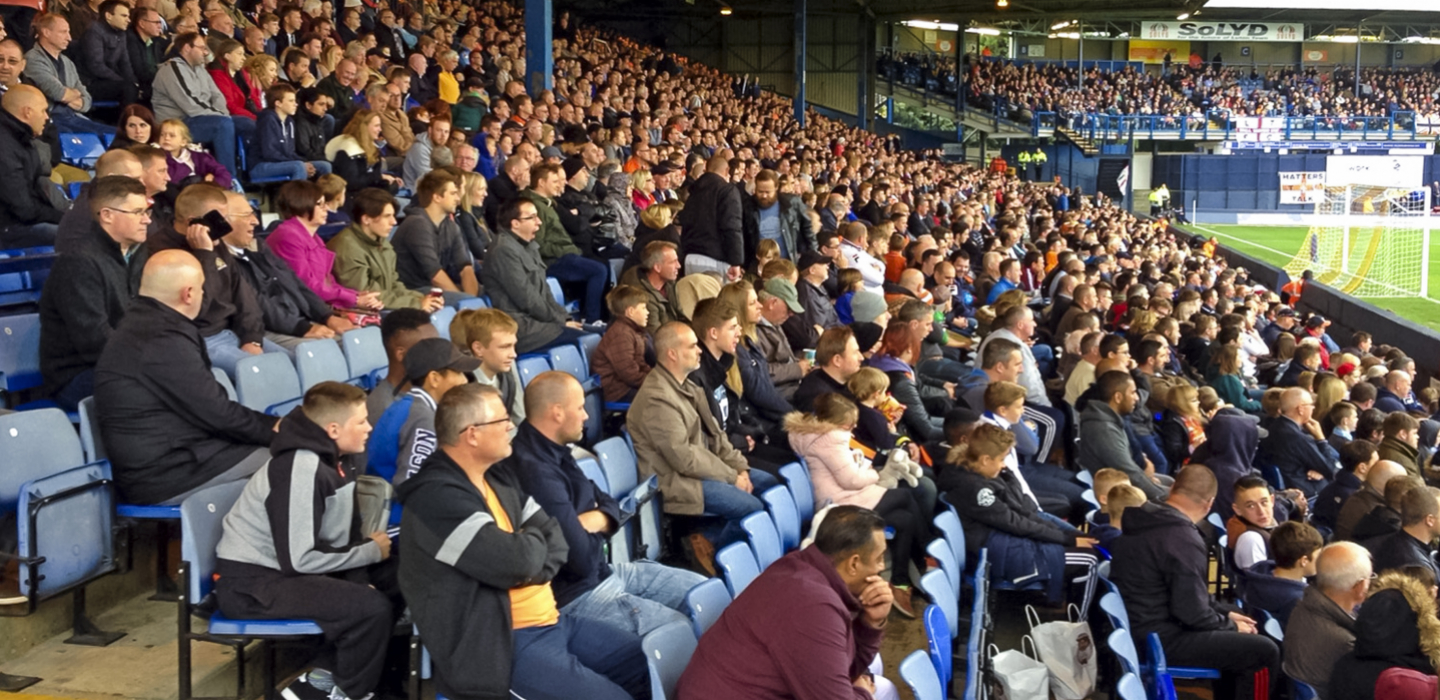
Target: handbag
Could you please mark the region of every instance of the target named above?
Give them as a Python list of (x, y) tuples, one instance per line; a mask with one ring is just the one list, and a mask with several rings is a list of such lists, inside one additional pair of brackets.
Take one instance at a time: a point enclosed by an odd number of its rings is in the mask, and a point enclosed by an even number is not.
[[(1051, 690), (1050, 673), (1045, 664), (1035, 658), (1036, 642), (1026, 634), (1021, 641), (1021, 649), (999, 652), (994, 644), (989, 645), (991, 660), (993, 683), (991, 694), (992, 700), (1016, 700), (1049, 699)], [(1031, 653), (1027, 654), (1025, 648), (1028, 642)]]
[(1041, 623), (1033, 606), (1026, 605), (1026, 617), (1040, 658), (1048, 669), (1052, 689), (1056, 700), (1083, 700), (1095, 691), (1097, 670), (1096, 649), (1091, 629), (1082, 616), (1078, 607), (1072, 604), (1067, 607), (1067, 620)]

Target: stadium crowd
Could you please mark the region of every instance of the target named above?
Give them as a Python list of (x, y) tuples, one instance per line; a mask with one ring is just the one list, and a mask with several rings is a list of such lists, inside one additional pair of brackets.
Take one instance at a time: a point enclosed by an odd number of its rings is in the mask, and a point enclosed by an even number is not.
[[(0, 42), (0, 243), (60, 248), (40, 300), (43, 391), (66, 409), (91, 395), (120, 494), (130, 504), (176, 504), (208, 486), (245, 481), (218, 548), (217, 606), (230, 617), (316, 619), (334, 650), (286, 689), (292, 697), (364, 698), (377, 691), (394, 625), (406, 608), (434, 659), (439, 690), (450, 697), (649, 698), (643, 635), (684, 616), (686, 592), (716, 572), (715, 551), (735, 541), (787, 464), (803, 458), (818, 514), (812, 544), (770, 566), (703, 636), (679, 684), (679, 698), (894, 696), (874, 665), (888, 615), (916, 616), (934, 515), (954, 507), (971, 557), (987, 548), (994, 582), (1034, 581), (1046, 603), (1089, 605), (1106, 557), (1138, 643), (1157, 632), (1171, 664), (1220, 669), (1216, 697), (1247, 697), (1257, 675), (1277, 687), (1286, 674), (1332, 698), (1433, 697), (1440, 655), (1432, 542), (1440, 533), (1440, 491), (1434, 488), (1440, 394), (1414, 388), (1415, 360), (1358, 332), (1340, 347), (1322, 317), (1302, 312), (1303, 284), (1267, 291), (1201, 241), (1077, 191), (943, 160), (811, 113), (802, 127), (782, 97), (752, 90), (713, 70), (559, 17), (553, 90), (526, 93), (522, 17), (507, 3), (235, 5), (187, 0), (170, 6), (108, 0), (36, 16), (3, 5), (8, 38)], [(583, 475), (571, 446), (584, 436), (587, 388), (565, 371), (520, 378), (516, 356), (580, 342), (586, 333), (604, 334), (588, 357), (606, 401), (622, 410), (642, 479), (657, 475), (666, 521), (668, 563), (607, 561), (606, 540), (631, 514)], [(322, 381), (282, 418), (231, 402), (210, 372), (378, 323), (389, 363), (373, 391)], [(73, 203), (54, 184), (84, 176), (58, 163), (57, 134), (116, 132)], [(388, 528), (360, 531), (355, 464), (397, 488)], [(1245, 611), (1211, 594), (1206, 536), (1221, 535)], [(1170, 109), (1184, 99), (1149, 81), (1146, 96), (1122, 96), (1130, 76), (1086, 74), (1110, 86), (1091, 97)], [(995, 65), (992, 90), (1059, 90), (1064, 75)], [(274, 178), (276, 224), (265, 231), (243, 189)], [(1256, 631), (1260, 610), (1302, 630), (1280, 645)], [(572, 313), (549, 291), (554, 277), (579, 307)], [(466, 305), (443, 330), (431, 312)], [(1201, 531), (1214, 514), (1226, 533)]]

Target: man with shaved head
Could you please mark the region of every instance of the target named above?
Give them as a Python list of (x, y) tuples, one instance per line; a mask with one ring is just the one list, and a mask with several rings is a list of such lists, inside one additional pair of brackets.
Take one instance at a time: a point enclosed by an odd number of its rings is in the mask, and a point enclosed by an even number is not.
[(681, 241), (680, 257), (685, 266), (685, 273), (710, 272), (721, 274), (730, 282), (739, 279), (746, 261), (741, 193), (729, 180), (729, 162), (721, 153), (710, 159), (705, 173), (691, 185), (685, 208), (680, 211), (677, 222), (686, 234)]
[(1406, 476), (1406, 471), (1404, 467), (1394, 462), (1381, 460), (1371, 466), (1361, 487), (1342, 504), (1337, 518), (1334, 534), (1336, 540), (1352, 540), (1356, 526), (1373, 510), (1386, 504), (1384, 495), (1387, 484), (1394, 478)]
[(1303, 388), (1289, 387), (1281, 395), (1280, 418), (1271, 423), (1269, 435), (1260, 443), (1256, 464), (1277, 464), (1287, 487), (1300, 490), (1307, 498), (1312, 498), (1330, 484), (1339, 466), (1339, 458), (1325, 437), (1313, 415), (1315, 404), (1313, 395)]
[(1351, 542), (1335, 542), (1322, 549), (1316, 563), (1317, 573), (1314, 584), (1307, 587), (1300, 601), (1291, 613), (1285, 632), (1283, 669), (1287, 676), (1311, 685), (1323, 697), (1328, 697), (1328, 685), (1335, 662), (1354, 647), (1356, 610), (1366, 599), (1372, 575), (1371, 553), (1359, 545)]
[(685, 592), (705, 579), (699, 574), (649, 561), (606, 564), (605, 541), (620, 529), (625, 517), (615, 499), (587, 478), (572, 455), (569, 445), (582, 439), (587, 416), (584, 390), (574, 376), (553, 370), (539, 375), (525, 388), (526, 419), (512, 441), (512, 455), (503, 463), (518, 475), (522, 489), (558, 522), (569, 547), (568, 559), (551, 583), (561, 613), (604, 622), (641, 636), (666, 623), (685, 620), (683, 609)]
[(36, 144), (46, 125), (48, 118), (46, 97), (36, 88), (28, 85), (18, 85), (7, 90), (0, 100), (0, 191), (5, 193), (0, 199), (0, 249), (5, 249), (53, 245), (64, 213), (53, 204), (47, 188), (53, 187), (48, 179), (49, 164), (43, 161)]
[[(56, 253), (64, 253), (73, 249), (85, 239), (95, 220), (90, 211), (90, 196), (95, 186), (93, 182), (82, 185), (79, 195), (74, 199), (71, 209), (65, 213), (59, 223), (55, 243)], [(142, 162), (137, 156), (127, 150), (118, 149), (107, 151), (98, 158), (95, 165), (95, 180), (110, 176), (121, 176), (140, 182), (143, 174)]]
[(155, 251), (145, 265), (138, 295), (108, 339), (95, 368), (95, 403), (101, 438), (111, 460), (114, 476), (124, 501), (140, 504), (179, 504), (187, 496), (208, 486), (246, 479), (269, 460), (268, 447), (279, 420), (231, 401), (212, 374), (196, 320), (206, 303), (206, 278), (201, 262), (185, 250)]

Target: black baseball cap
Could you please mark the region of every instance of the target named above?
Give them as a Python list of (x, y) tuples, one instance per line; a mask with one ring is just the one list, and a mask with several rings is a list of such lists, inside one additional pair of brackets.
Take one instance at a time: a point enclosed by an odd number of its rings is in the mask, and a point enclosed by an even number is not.
[(448, 369), (463, 373), (473, 372), (480, 367), (479, 359), (462, 354), (449, 340), (442, 338), (430, 338), (419, 341), (405, 352), (404, 365), (406, 379), (415, 384), (421, 384), (429, 373)]

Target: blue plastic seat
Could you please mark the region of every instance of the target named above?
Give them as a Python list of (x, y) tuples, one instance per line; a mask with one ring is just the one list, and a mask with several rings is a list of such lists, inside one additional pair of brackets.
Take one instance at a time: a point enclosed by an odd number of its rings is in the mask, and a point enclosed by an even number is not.
[(1140, 674), (1141, 670), (1138, 655), (1128, 629), (1117, 628), (1113, 630), (1107, 638), (1109, 647), (1121, 665), (1122, 673)]
[[(950, 548), (952, 557), (958, 571), (962, 572), (966, 570), (967, 564), (967, 548), (963, 526), (953, 510), (948, 509), (941, 512), (933, 520), (934, 525), (941, 533), (943, 538)], [(958, 586), (955, 590), (959, 592)]]
[(1260, 628), (1263, 633), (1278, 643), (1283, 645), (1284, 639), (1284, 632), (1279, 621), (1273, 615), (1267, 611), (1261, 610)]
[(1283, 491), (1285, 488), (1285, 480), (1278, 466), (1274, 464), (1270, 464), (1261, 466), (1262, 477), (1277, 491)]
[(1293, 691), (1292, 696), (1294, 700), (1317, 700), (1319, 697), (1317, 691), (1311, 686), (1298, 680), (1290, 679), (1293, 686)]
[(298, 376), (289, 358), (282, 353), (268, 353), (244, 358), (236, 366), (235, 386), (239, 403), (255, 410), (282, 417), (301, 402), (302, 393)]
[(40, 319), (37, 313), (27, 313), (0, 317), (0, 392), (14, 393), (39, 386), (43, 381), (40, 371)]
[(767, 490), (761, 496), (775, 524), (783, 551), (788, 552), (798, 548), (802, 537), (799, 515), (794, 498), (787, 487), (780, 485)]
[(1127, 673), (1121, 677), (1117, 687), (1117, 693), (1120, 700), (1147, 700), (1144, 687), (1138, 675), (1134, 673)]
[(63, 133), (58, 136), (60, 143), (62, 160), (70, 165), (83, 169), (92, 169), (100, 156), (105, 152), (106, 148), (99, 135), (90, 133)]
[(586, 458), (577, 460), (577, 463), (585, 475), (596, 487), (609, 494), (608, 482), (604, 473), (596, 459)]
[(580, 337), (577, 344), (581, 350), (587, 366), (589, 366), (590, 359), (594, 356), (594, 352), (603, 337), (599, 334), (591, 333), (586, 333)]
[(1167, 664), (1163, 647), (1158, 634), (1153, 632), (1148, 635), (1146, 640), (1152, 672), (1157, 675), (1167, 675), (1172, 678), (1189, 680), (1204, 679), (1218, 679), (1221, 675), (1217, 669), (1195, 667), (1173, 666)]
[(952, 591), (958, 592), (961, 587), (961, 581), (962, 571), (954, 558), (954, 554), (946, 540), (942, 537), (931, 541), (926, 547), (926, 553), (937, 560), (940, 570), (945, 574)]
[(1099, 603), (1101, 609), (1109, 618), (1113, 628), (1126, 630), (1130, 629), (1128, 614), (1121, 596), (1116, 592), (1106, 592), (1101, 597)]
[(685, 599), (695, 636), (699, 639), (716, 622), (732, 600), (724, 581), (717, 578), (710, 578), (698, 584), (687, 592)]
[[(180, 600), (179, 625), (179, 672), (181, 697), (192, 697), (190, 660), (194, 640), (225, 644), (238, 652), (252, 641), (259, 641), (267, 660), (265, 684), (266, 689), (274, 687), (273, 641), (324, 635), (316, 622), (300, 619), (242, 620), (229, 618), (217, 612), (210, 616), (207, 633), (191, 632), (192, 605), (204, 599), (214, 587), (213, 576), (217, 559), (215, 551), (223, 531), (223, 520), (243, 492), (247, 481), (237, 481), (208, 488), (189, 496), (181, 505), (181, 584), (186, 589)], [(237, 696), (245, 697), (243, 664), (237, 667)]]
[(721, 571), (732, 599), (738, 598), (744, 590), (760, 573), (760, 568), (749, 545), (743, 542), (735, 542), (719, 550), (715, 556), (715, 564)]
[(767, 512), (756, 512), (746, 516), (740, 521), (740, 527), (744, 532), (754, 552), (758, 565), (762, 571), (783, 556), (783, 551), (778, 533), (773, 521)]
[(79, 433), (84, 459), (87, 463), (107, 459), (106, 451), (100, 438), (95, 406), (94, 397), (90, 396), (81, 400), (78, 405), (78, 411), (80, 418)]
[(236, 173), (237, 178), (254, 185), (259, 185), (289, 182), (295, 179), (289, 174), (277, 174), (261, 177), (255, 177), (250, 174), (246, 146), (243, 139), (237, 135), (236, 154), (240, 173)]
[(458, 312), (454, 307), (448, 306), (443, 306), (439, 309), (431, 314), (431, 323), (436, 329), (439, 336), (449, 340), (450, 338), (450, 326)]
[(953, 649), (954, 640), (951, 633), (951, 629), (944, 616), (943, 610), (937, 605), (930, 605), (925, 607), (921, 617), (927, 640), (927, 650), (941, 682), (942, 687), (948, 687), (953, 676), (953, 666), (954, 662)]
[(550, 349), (548, 353), (550, 365), (553, 370), (566, 372), (578, 380), (586, 391), (594, 390), (599, 388), (598, 377), (592, 376), (579, 347), (575, 345), (562, 345)]
[(545, 357), (539, 356), (522, 356), (516, 362), (517, 369), (523, 386), (528, 386), (529, 382), (536, 376), (543, 372), (550, 371), (550, 366), (548, 361)]
[(212, 374), (227, 396), (229, 400), (238, 402), (237, 393), (235, 387), (228, 374), (223, 369), (212, 367)]
[(488, 297), (465, 298), (457, 303), (456, 308), (460, 311), (475, 309), (490, 309), (491, 305)]
[[(627, 527), (638, 526), (640, 530), (640, 554), (647, 559), (657, 559), (660, 554), (660, 496), (658, 490), (658, 479), (652, 477), (643, 482), (639, 480), (638, 467), (633, 449), (623, 437), (618, 436), (599, 441), (592, 447), (609, 484), (608, 492), (614, 497), (623, 501), (629, 500), (638, 510), (636, 517)], [(627, 533), (628, 538), (634, 533)]]
[(805, 466), (798, 462), (782, 465), (779, 471), (781, 477), (789, 488), (795, 501), (801, 524), (802, 530), (813, 518), (815, 511), (815, 507), (812, 484)]
[(567, 301), (564, 294), (563, 288), (559, 280), (553, 277), (546, 277), (547, 285), (553, 297), (558, 304), (566, 309), (567, 312), (573, 315), (577, 313), (579, 308), (578, 301)]
[(697, 641), (691, 625), (676, 620), (646, 634), (642, 641), (642, 648), (646, 656), (651, 682), (652, 700), (663, 700), (676, 697), (676, 686), (697, 646)]
[(302, 392), (307, 391), (315, 385), (325, 381), (332, 381), (349, 384), (351, 380), (348, 365), (339, 346), (331, 339), (319, 339), (299, 344), (294, 350), (294, 363)]
[(374, 373), (379, 372), (381, 377), (388, 369), (388, 359), (383, 343), (381, 329), (377, 326), (370, 326), (346, 332), (342, 337), (343, 351), (346, 361), (350, 378), (359, 382), (362, 387), (368, 390), (373, 389), (377, 378)]
[(933, 603), (941, 609), (953, 640), (959, 628), (958, 609), (958, 594), (951, 589), (947, 578), (944, 572), (936, 570), (928, 572), (922, 576), (919, 582), (919, 587)]
[(911, 689), (915, 700), (946, 700), (946, 696), (940, 679), (933, 664), (928, 657), (925, 651), (917, 650), (908, 655), (900, 664), (899, 671), (902, 678)]

